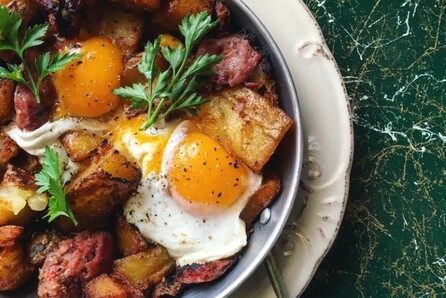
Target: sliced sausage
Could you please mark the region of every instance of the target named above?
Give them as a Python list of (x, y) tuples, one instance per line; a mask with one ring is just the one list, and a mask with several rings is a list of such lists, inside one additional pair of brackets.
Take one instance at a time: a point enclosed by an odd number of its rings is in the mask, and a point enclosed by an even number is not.
[(187, 285), (210, 282), (215, 280), (223, 275), (237, 260), (237, 256), (233, 256), (228, 258), (217, 260), (202, 264), (194, 264), (188, 265), (178, 268), (176, 274), (167, 278), (162, 282), (156, 285), (151, 295), (152, 298), (156, 298), (166, 296), (175, 296), (181, 292)]
[(185, 266), (179, 269), (178, 280), (179, 281), (185, 284), (191, 284), (209, 282), (214, 280), (223, 275), (236, 261), (236, 257), (229, 257), (229, 258), (213, 261), (207, 263), (201, 264), (194, 264)]
[(14, 103), (16, 114), (16, 120), (18, 128), (24, 131), (33, 131), (40, 127), (49, 120), (51, 109), (56, 99), (56, 92), (51, 79), (47, 76), (42, 82), (40, 90), (41, 103), (37, 103), (35, 96), (26, 86), (19, 84), (17, 86), (14, 97)]
[(71, 239), (60, 242), (58, 248), (49, 254), (44, 263), (39, 278), (38, 297), (81, 297), (83, 288), (87, 282), (103, 273), (111, 272), (113, 260), (113, 241), (112, 236), (108, 233), (102, 232), (94, 233), (84, 232)]
[(216, 74), (212, 79), (216, 84), (223, 85), (235, 86), (245, 81), (250, 76), (261, 60), (261, 54), (254, 49), (250, 44), (248, 40), (241, 35), (235, 34), (219, 39), (211, 39), (205, 40), (201, 43), (197, 52), (197, 55), (212, 54), (223, 56), (223, 60), (212, 68)]

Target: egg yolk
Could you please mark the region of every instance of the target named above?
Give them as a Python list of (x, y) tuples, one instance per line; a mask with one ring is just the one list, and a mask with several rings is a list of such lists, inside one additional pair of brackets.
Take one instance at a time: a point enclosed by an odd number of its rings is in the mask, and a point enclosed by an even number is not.
[(80, 48), (75, 49), (84, 55), (78, 60), (74, 61), (62, 70), (53, 75), (53, 79), (61, 107), (61, 109), (72, 115), (84, 117), (97, 117), (109, 112), (116, 108), (119, 102), (119, 98), (111, 92), (120, 86), (120, 74), (123, 68), (122, 58), (122, 54), (119, 48), (113, 44), (108, 39), (101, 37), (94, 37), (81, 43)]
[(234, 158), (228, 154), (223, 147), (210, 137), (200, 132), (192, 132), (180, 143), (175, 155), (172, 159), (170, 168), (167, 173), (169, 185), (172, 194), (191, 204), (196, 203), (208, 205), (227, 207), (232, 205), (244, 192), (247, 184), (247, 169)]

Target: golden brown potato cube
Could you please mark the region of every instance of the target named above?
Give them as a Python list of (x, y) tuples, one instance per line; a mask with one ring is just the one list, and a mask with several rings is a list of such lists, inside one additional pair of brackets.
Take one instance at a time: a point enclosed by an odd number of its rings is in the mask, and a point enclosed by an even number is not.
[(94, 133), (86, 131), (70, 131), (61, 136), (61, 141), (69, 156), (72, 161), (77, 162), (81, 161), (90, 157), (94, 154), (95, 151), (103, 141), (104, 139), (100, 136)]
[(157, 247), (151, 248), (142, 252), (119, 259), (114, 262), (114, 270), (120, 273), (137, 289), (144, 291), (162, 281), (163, 278), (175, 268), (175, 263), (174, 258), (170, 257), (166, 249), (158, 245)]
[(144, 298), (143, 293), (133, 287), (127, 280), (118, 274), (106, 275), (108, 274), (102, 274), (89, 282), (85, 288), (84, 294), (86, 298), (131, 298)]
[(134, 254), (135, 254), (148, 249), (148, 244), (140, 233), (136, 229), (122, 217), (118, 217), (116, 221), (115, 229), (115, 233), (117, 241), (117, 245), (118, 249), (124, 256), (128, 256)]
[(281, 189), (281, 185), (280, 178), (275, 174), (271, 173), (271, 174), (265, 176), (263, 180), (262, 184), (258, 190), (250, 197), (245, 207), (240, 214), (240, 218), (248, 225), (252, 223), (260, 214), (273, 200), (277, 195)]
[(103, 226), (110, 222), (111, 217), (118, 207), (125, 203), (132, 193), (136, 191), (140, 180), (141, 174), (139, 170), (129, 163), (127, 159), (116, 150), (109, 143), (103, 143), (92, 158), (91, 164), (80, 174), (70, 181), (65, 190), (67, 200), (79, 224), (76, 228), (68, 218), (59, 218), (55, 221), (59, 227), (67, 231), (91, 229), (98, 228)]
[(144, 21), (142, 15), (137, 13), (129, 12), (124, 11), (122, 8), (109, 8), (106, 9), (102, 18), (100, 19), (97, 30), (95, 30), (98, 35), (106, 36), (122, 50), (125, 55), (129, 55), (135, 52), (140, 42), (143, 33)]
[(205, 10), (212, 14), (214, 0), (168, 0), (163, 3), (160, 9), (154, 12), (153, 16), (152, 21), (155, 25), (159, 26), (171, 31), (178, 31), (178, 27), (183, 19), (184, 18), (192, 14), (196, 14)]
[(245, 87), (237, 87), (224, 90), (212, 96), (208, 96), (209, 102), (203, 105), (197, 116), (193, 119), (199, 126), (203, 132), (209, 135), (219, 142), (230, 153), (240, 158), (249, 167), (255, 172), (259, 173), (276, 149), (284, 135), (289, 130), (293, 123), (290, 117), (280, 109), (272, 105), (270, 101), (261, 96), (257, 93)]
[(12, 80), (4, 79), (0, 79), (0, 124), (2, 124), (10, 120), (11, 120), (14, 115), (15, 110), (14, 109), (14, 100), (15, 84)]
[(125, 290), (120, 287), (120, 285), (115, 283), (111, 277), (106, 274), (102, 274), (89, 282), (85, 287), (84, 294), (86, 298), (126, 298), (127, 296)]
[(4, 175), (3, 180), (0, 185), (0, 226), (6, 224), (15, 224), (25, 226), (31, 221), (33, 214), (30, 208), (41, 211), (47, 206), (47, 196), (44, 194), (40, 194), (36, 193), (37, 187), (34, 183), (34, 176), (23, 169), (8, 165), (7, 169)]
[(0, 226), (0, 291), (5, 291), (15, 289), (17, 288), (26, 282), (33, 276), (34, 268), (26, 261), (22, 245), (18, 242), (19, 238), (23, 232), (23, 228), (18, 226), (9, 226)]

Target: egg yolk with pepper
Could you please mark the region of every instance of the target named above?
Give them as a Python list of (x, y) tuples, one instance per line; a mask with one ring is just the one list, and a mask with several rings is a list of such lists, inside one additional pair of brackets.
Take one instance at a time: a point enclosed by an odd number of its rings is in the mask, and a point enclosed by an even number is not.
[(94, 37), (80, 43), (80, 47), (76, 47), (70, 51), (80, 52), (83, 56), (79, 59), (72, 62), (62, 70), (53, 75), (53, 80), (58, 96), (60, 108), (67, 113), (72, 115), (84, 117), (97, 117), (107, 113), (113, 110), (119, 105), (120, 98), (112, 93), (114, 89), (120, 87), (120, 74), (123, 68), (122, 54), (119, 48), (106, 38), (100, 37)]
[(228, 207), (234, 204), (241, 196), (246, 191), (248, 174), (246, 168), (233, 157), (229, 155), (221, 145), (211, 138), (203, 133), (196, 131), (189, 133), (185, 139), (180, 143), (171, 161), (171, 167), (168, 171), (167, 176), (169, 183), (170, 190), (174, 196), (192, 204), (196, 203), (201, 204), (219, 207)]

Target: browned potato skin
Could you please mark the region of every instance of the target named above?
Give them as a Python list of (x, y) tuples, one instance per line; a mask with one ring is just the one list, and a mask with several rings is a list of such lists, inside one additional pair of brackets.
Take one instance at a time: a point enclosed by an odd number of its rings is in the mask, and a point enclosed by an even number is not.
[(14, 115), (15, 112), (14, 107), (14, 100), (15, 84), (12, 80), (4, 79), (0, 79), (0, 124), (2, 124), (12, 119)]
[(90, 157), (94, 154), (96, 150), (104, 140), (102, 137), (91, 132), (85, 131), (71, 131), (66, 133), (61, 137), (61, 141), (69, 156), (72, 161), (77, 162), (82, 161)]
[[(16, 187), (25, 190), (37, 190), (37, 187), (34, 183), (34, 176), (28, 172), (20, 168), (8, 165), (1, 184), (1, 187)], [(34, 213), (27, 205), (16, 215), (8, 209), (4, 202), (0, 201), (0, 226), (5, 225), (12, 225), (27, 226), (31, 221)]]
[(2, 129), (0, 129), (0, 168), (3, 164), (4, 167), (7, 162), (8, 162), (14, 157), (17, 155), (20, 149), (18, 145), (8, 136), (6, 135)]
[(23, 232), (23, 228), (18, 226), (13, 226), (9, 225), (7, 226), (0, 227), (0, 291), (4, 291), (16, 289), (29, 280), (33, 276), (34, 268), (26, 261), (22, 245), (17, 241)]
[(36, 233), (32, 235), (31, 240), (27, 243), (26, 248), (26, 255), (28, 259), (31, 264), (37, 267), (42, 267), (43, 264), (48, 254), (58, 247), (59, 242), (67, 238), (52, 230), (45, 230)]
[(278, 174), (270, 173), (264, 177), (261, 187), (250, 197), (245, 207), (240, 214), (240, 218), (248, 225), (252, 223), (260, 214), (273, 200), (277, 195), (281, 188), (281, 183)]
[(64, 217), (60, 217), (55, 221), (57, 226), (62, 229), (68, 231), (81, 231), (87, 229), (95, 229), (100, 228), (109, 223), (117, 207), (125, 203), (132, 193), (136, 190), (141, 177), (140, 171), (128, 162), (126, 158), (117, 151), (108, 143), (103, 143), (93, 157), (90, 165), (67, 185), (65, 191), (67, 200), (79, 224), (78, 226), (74, 226), (70, 219)]
[(104, 14), (97, 25), (97, 27), (94, 31), (95, 34), (107, 37), (122, 50), (123, 53), (128, 56), (136, 51), (143, 34), (144, 24), (144, 20), (141, 13), (129, 12), (122, 9), (122, 7), (108, 7), (104, 12)]
[(136, 289), (123, 277), (118, 273), (114, 273), (110, 275), (103, 274), (90, 281), (85, 287), (84, 294), (86, 298), (125, 298), (129, 297), (134, 298), (143, 298), (144, 296), (141, 291)]
[(149, 247), (147, 243), (140, 233), (129, 223), (122, 217), (118, 217), (116, 221), (115, 230), (115, 235), (117, 242), (117, 247), (119, 251), (123, 256), (127, 256), (141, 252), (148, 249)]
[(284, 135), (289, 130), (293, 123), (290, 117), (280, 109), (276, 107), (268, 100), (261, 96), (257, 93), (245, 87), (237, 87), (224, 90), (214, 95), (208, 96), (209, 103), (203, 105), (197, 116), (193, 120), (197, 123), (201, 130), (215, 139), (230, 153), (238, 157), (250, 168), (255, 172), (259, 173), (276, 149)]
[(32, 174), (25, 170), (21, 168), (16, 167), (12, 165), (8, 165), (7, 170), (4, 176), (2, 183), (7, 185), (17, 187), (21, 189), (27, 190), (36, 191), (38, 187), (35, 183), (35, 178)]
[(106, 274), (102, 274), (89, 282), (85, 287), (84, 294), (86, 298), (126, 298), (127, 296), (125, 290), (121, 288), (121, 286), (114, 281), (111, 277)]
[(149, 248), (148, 250), (119, 259), (114, 262), (114, 270), (120, 273), (137, 289), (144, 291), (161, 282), (164, 277), (175, 269), (175, 263), (174, 259), (170, 257), (166, 249), (158, 245), (153, 248)]
[(180, 24), (183, 18), (192, 14), (196, 14), (203, 11), (207, 10), (211, 15), (213, 10), (214, 0), (168, 0), (163, 3), (160, 9), (155, 11), (153, 15), (152, 22), (156, 25), (164, 28), (172, 32), (177, 31)]

